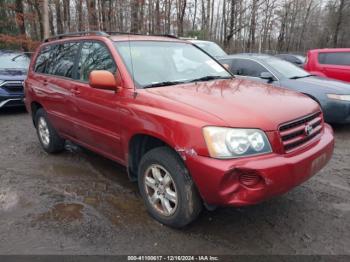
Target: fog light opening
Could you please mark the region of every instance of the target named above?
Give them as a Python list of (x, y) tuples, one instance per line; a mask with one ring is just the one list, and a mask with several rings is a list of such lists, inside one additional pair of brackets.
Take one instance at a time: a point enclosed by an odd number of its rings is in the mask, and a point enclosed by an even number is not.
[(263, 181), (262, 177), (259, 175), (253, 172), (242, 172), (239, 177), (239, 180), (242, 185), (248, 187), (254, 187), (257, 185), (261, 184)]

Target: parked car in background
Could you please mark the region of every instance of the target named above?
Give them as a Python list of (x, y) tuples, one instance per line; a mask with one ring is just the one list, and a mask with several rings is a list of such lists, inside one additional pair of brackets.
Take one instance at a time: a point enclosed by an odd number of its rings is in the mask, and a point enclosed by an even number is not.
[(232, 73), (238, 77), (243, 78), (247, 78), (259, 82), (268, 83), (280, 87), (303, 93), (319, 103), (323, 111), (326, 122), (333, 123), (342, 123), (340, 124), (350, 123), (350, 85), (344, 82), (322, 77), (315, 76), (296, 66), (288, 62), (272, 56), (257, 54), (242, 54), (240, 55), (232, 55), (224, 59), (219, 60), (224, 64), (228, 64)]
[(213, 57), (217, 59), (220, 58), (227, 56), (227, 54), (219, 45), (214, 42), (201, 40), (189, 40), (189, 41), (202, 49)]
[(303, 55), (289, 54), (278, 54), (274, 56), (284, 60), (292, 63), (299, 67), (303, 67), (306, 60), (306, 57), (302, 56)]
[(13, 51), (0, 51), (0, 108), (7, 107), (11, 107), (24, 106), (23, 100), (24, 96), (23, 85), (23, 81), (25, 80), (30, 61), (30, 59), (27, 54), (22, 53)]
[(241, 206), (255, 204), (288, 191), (308, 179), (326, 165), (333, 153), (334, 139), (331, 127), (324, 123), (322, 113), (317, 103), (301, 94), (254, 82), (235, 79), (223, 66), (189, 42), (168, 37), (133, 35), (108, 35), (102, 32), (86, 36), (84, 31), (85, 36), (77, 37), (69, 35), (50, 39), (39, 48), (33, 58), (25, 84), (26, 106), (30, 113), (43, 149), (50, 153), (62, 151), (67, 138), (126, 166), (131, 179), (138, 182), (140, 192), (149, 213), (161, 223), (175, 227), (181, 227), (191, 222), (199, 215), (204, 202), (207, 207), (226, 205)]
[(307, 60), (303, 68), (312, 74), (320, 76), (327, 77), (344, 81), (350, 82), (350, 48), (340, 48), (338, 49), (317, 49), (308, 51), (307, 56)]

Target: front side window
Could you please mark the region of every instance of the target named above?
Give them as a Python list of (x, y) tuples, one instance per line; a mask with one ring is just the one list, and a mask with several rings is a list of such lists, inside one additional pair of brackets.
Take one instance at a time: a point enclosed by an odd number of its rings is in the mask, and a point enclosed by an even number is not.
[(106, 46), (101, 43), (97, 42), (85, 42), (82, 47), (78, 66), (77, 75), (77, 79), (82, 81), (87, 82), (89, 77), (90, 72), (94, 70), (105, 70), (109, 71), (114, 74), (116, 73), (116, 65), (109, 51)]
[(339, 52), (335, 53), (321, 53), (318, 55), (318, 59), (320, 64), (336, 65), (340, 65), (349, 66), (350, 64), (350, 52)]
[(262, 72), (268, 72), (268, 70), (259, 64), (257, 62), (246, 59), (236, 59), (233, 61), (232, 68), (232, 73), (236, 75), (248, 76), (253, 77), (260, 77)]
[(145, 88), (154, 85), (164, 83), (163, 87), (169, 83), (177, 83), (194, 81), (203, 78), (230, 78), (231, 76), (223, 67), (205, 53), (189, 43), (175, 42), (147, 41), (131, 41), (129, 42), (116, 42), (115, 45), (123, 60), (130, 74), (132, 75), (136, 85), (141, 88)]

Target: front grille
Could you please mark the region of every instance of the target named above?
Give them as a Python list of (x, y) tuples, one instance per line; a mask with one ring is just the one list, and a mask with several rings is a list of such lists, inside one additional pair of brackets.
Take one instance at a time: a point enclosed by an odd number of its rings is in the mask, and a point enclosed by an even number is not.
[(323, 120), (321, 111), (317, 113), (298, 119), (280, 126), (279, 131), (285, 152), (288, 152), (292, 150), (305, 144), (317, 136), (322, 132), (323, 126)]
[(23, 91), (23, 82), (21, 81), (5, 81), (0, 87), (4, 89), (10, 93), (22, 93)]

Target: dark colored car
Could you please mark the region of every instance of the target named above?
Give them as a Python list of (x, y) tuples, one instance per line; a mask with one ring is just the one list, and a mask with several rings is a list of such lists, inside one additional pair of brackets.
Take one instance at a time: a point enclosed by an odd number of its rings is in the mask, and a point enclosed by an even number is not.
[(344, 82), (322, 77), (315, 76), (296, 66), (290, 63), (275, 57), (267, 55), (249, 54), (242, 54), (240, 55), (232, 55), (225, 59), (219, 60), (224, 64), (228, 64), (232, 73), (238, 77), (243, 78), (248, 78), (255, 81), (267, 83), (280, 87), (300, 92), (310, 97), (320, 104), (324, 114), (326, 123), (339, 123), (341, 124), (350, 123), (350, 85)]
[(27, 54), (17, 52), (7, 51), (0, 51), (0, 108), (9, 107), (24, 106), (23, 100), (24, 96), (23, 85), (23, 81), (25, 80), (30, 61), (30, 59)]
[(304, 69), (312, 74), (324, 77), (327, 77), (348, 82), (350, 82), (350, 48), (339, 48), (337, 49), (317, 49), (308, 51), (307, 56), (307, 60), (304, 66)]
[(140, 192), (149, 213), (160, 222), (175, 227), (181, 227), (191, 222), (198, 216), (204, 203), (210, 207), (223, 205), (242, 206), (255, 204), (288, 191), (317, 173), (331, 158), (334, 146), (334, 139), (331, 127), (323, 121), (323, 115), (317, 103), (302, 94), (240, 79), (235, 79), (223, 66), (189, 42), (167, 37), (135, 35), (108, 35), (99, 31), (98, 35), (79, 37), (65, 37), (59, 40), (51, 39), (41, 45), (34, 56), (25, 82), (26, 106), (32, 117), (42, 147), (49, 153), (63, 151), (65, 140), (70, 140), (105, 156), (126, 166), (131, 179), (138, 182)]
[(299, 67), (303, 67), (305, 62), (306, 62), (306, 57), (301, 55), (291, 54), (278, 54), (274, 56), (284, 60), (292, 63)]
[(214, 42), (201, 40), (189, 40), (189, 41), (197, 46), (202, 49), (213, 57), (217, 59), (220, 58), (227, 56), (227, 54), (219, 45)]

